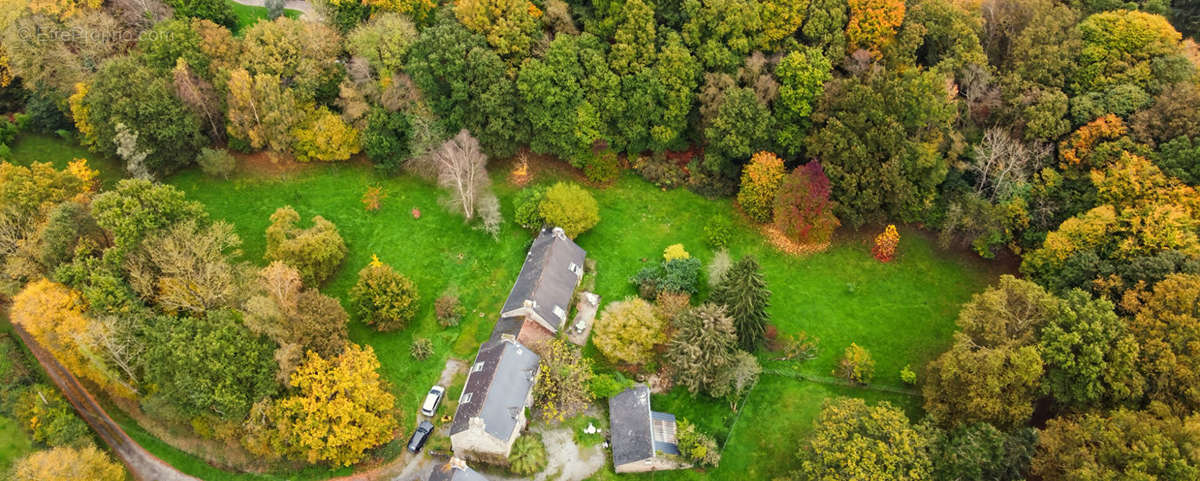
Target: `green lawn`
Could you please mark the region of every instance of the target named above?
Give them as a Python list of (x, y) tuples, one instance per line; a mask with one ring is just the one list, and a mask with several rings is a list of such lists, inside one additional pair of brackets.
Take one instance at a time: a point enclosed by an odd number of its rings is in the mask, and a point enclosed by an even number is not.
[[(729, 244), (733, 256), (755, 255), (773, 293), (770, 314), (782, 334), (804, 331), (819, 339), (819, 357), (802, 365), (785, 365), (763, 358), (768, 369), (791, 370), (810, 376), (829, 376), (842, 350), (853, 341), (870, 350), (876, 362), (875, 383), (902, 389), (897, 372), (907, 363), (917, 370), (949, 346), (958, 307), (992, 279), (984, 264), (936, 249), (924, 234), (903, 228), (898, 259), (886, 265), (871, 258), (868, 233), (840, 232), (838, 241), (826, 252), (803, 258), (788, 257), (771, 248), (754, 229), (733, 217), (731, 200), (707, 200), (684, 189), (664, 192), (631, 175), (608, 188), (594, 191), (601, 207), (601, 224), (577, 240), (597, 263), (596, 291), (608, 302), (635, 294), (627, 279), (648, 262), (658, 262), (666, 245), (680, 243), (707, 264), (714, 254), (704, 243), (704, 227), (711, 217), (728, 216), (737, 226)], [(243, 239), (244, 259), (261, 266), (269, 215), (280, 206), (291, 205), (306, 219), (318, 214), (337, 224), (350, 250), (341, 271), (321, 290), (344, 301), (360, 270), (374, 255), (415, 280), (423, 305), (414, 326), (399, 332), (380, 334), (356, 321), (349, 326), (352, 340), (375, 347), (385, 377), (395, 385), (405, 435), (411, 432), (420, 395), (436, 380), (446, 357), (470, 358), (491, 329), (523, 261), (531, 236), (509, 222), (497, 240), (469, 226), (439, 205), (440, 192), (426, 182), (406, 176), (386, 178), (363, 166), (319, 166), (271, 179), (240, 176), (228, 181), (211, 179), (192, 169), (168, 180), (204, 204), (213, 218), (232, 222)], [(819, 384), (770, 374), (762, 379), (738, 414), (724, 400), (696, 399), (679, 390), (653, 398), (655, 408), (689, 419), (727, 445), (721, 467), (708, 473), (684, 472), (656, 474), (669, 479), (768, 479), (793, 469), (796, 451), (825, 399), (840, 396), (861, 397), (873, 402), (886, 400), (906, 410), (915, 419), (922, 415), (919, 397)], [(274, 479), (225, 475), (140, 433), (149, 449), (188, 472), (208, 479)], [(460, 327), (442, 329), (433, 318), (432, 301), (448, 287), (458, 291), (467, 313)], [(408, 349), (416, 335), (432, 339), (437, 354), (424, 362), (414, 362)], [(365, 213), (360, 198), (369, 186), (381, 186), (387, 195), (379, 212)], [(513, 188), (496, 178), (505, 216), (511, 220)], [(17, 143), (15, 151), (34, 150), (25, 143), (61, 142), (57, 139), (32, 137)], [(399, 450), (398, 442), (393, 442), (381, 457)]]
[(12, 146), (11, 153), (12, 161), (17, 164), (26, 165), (36, 162), (49, 162), (59, 169), (65, 168), (72, 160), (82, 158), (88, 160), (88, 165), (100, 173), (99, 178), (102, 184), (102, 188), (106, 189), (114, 185), (124, 174), (122, 166), (117, 160), (92, 152), (71, 142), (67, 142), (57, 136), (41, 134), (22, 134), (19, 140)]
[[(236, 25), (234, 32), (239, 33), (247, 27), (252, 25), (261, 19), (265, 19), (269, 16), (265, 7), (243, 5), (231, 0), (226, 0), (226, 2), (232, 9), (236, 18)], [(294, 19), (299, 18), (301, 12), (285, 8), (284, 15)]]
[(32, 441), (26, 433), (14, 419), (4, 416), (0, 416), (0, 473), (7, 472), (14, 462), (33, 451), (33, 446)]

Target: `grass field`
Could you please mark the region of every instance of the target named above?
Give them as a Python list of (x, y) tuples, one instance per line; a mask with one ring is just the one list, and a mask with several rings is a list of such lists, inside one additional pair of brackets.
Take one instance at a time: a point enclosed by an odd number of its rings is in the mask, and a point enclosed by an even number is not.
[[(264, 7), (243, 5), (231, 0), (226, 0), (226, 2), (232, 9), (236, 19), (236, 26), (234, 30), (235, 35), (239, 33), (259, 20), (268, 18), (268, 10)], [(289, 9), (284, 9), (284, 15), (294, 19), (299, 18), (301, 12)]]
[[(869, 349), (876, 362), (876, 384), (903, 389), (898, 373), (905, 364), (917, 370), (948, 347), (958, 307), (992, 279), (986, 265), (937, 249), (925, 235), (903, 228), (898, 259), (885, 265), (869, 256), (870, 233), (843, 232), (827, 252), (797, 259), (777, 252), (751, 227), (734, 217), (731, 200), (708, 200), (683, 189), (665, 192), (629, 175), (608, 188), (593, 191), (601, 207), (601, 224), (576, 239), (597, 263), (597, 293), (610, 302), (636, 293), (628, 279), (647, 262), (658, 262), (664, 247), (678, 242), (707, 264), (715, 253), (704, 244), (704, 225), (713, 217), (728, 216), (737, 226), (729, 244), (732, 256), (755, 255), (773, 293), (770, 315), (782, 334), (804, 331), (819, 339), (819, 357), (801, 365), (783, 365), (763, 358), (767, 368), (828, 377), (843, 349), (852, 342)], [(233, 223), (243, 240), (244, 259), (261, 266), (269, 215), (278, 207), (291, 204), (305, 220), (318, 214), (337, 224), (350, 250), (340, 272), (321, 290), (344, 300), (359, 271), (375, 255), (415, 280), (423, 306), (413, 327), (394, 333), (378, 333), (356, 321), (350, 326), (352, 340), (373, 346), (380, 357), (383, 375), (395, 385), (405, 434), (411, 433), (420, 396), (436, 379), (447, 356), (470, 358), (489, 332), (523, 260), (531, 236), (508, 222), (497, 239), (466, 225), (438, 204), (439, 192), (428, 183), (407, 176), (383, 178), (364, 166), (318, 166), (269, 179), (241, 176), (228, 181), (210, 179), (192, 170), (168, 180), (205, 205), (212, 217)], [(654, 408), (689, 419), (727, 445), (720, 468), (704, 473), (690, 471), (647, 475), (657, 479), (769, 479), (795, 468), (793, 459), (824, 400), (842, 395), (894, 403), (915, 418), (922, 416), (919, 397), (807, 382), (787, 376), (765, 375), (738, 413), (725, 400), (695, 399), (679, 390), (654, 398)], [(209, 479), (275, 479), (221, 473), (140, 433), (148, 449), (190, 473)], [(458, 292), (468, 313), (459, 327), (442, 329), (433, 318), (432, 301), (448, 288)], [(58, 161), (69, 148), (53, 148), (56, 138), (29, 137), (15, 145), (21, 161), (40, 155), (42, 160)], [(408, 348), (416, 336), (432, 339), (437, 353), (426, 361), (414, 362)], [(379, 212), (365, 213), (360, 198), (369, 186), (381, 186), (387, 195)], [(513, 187), (499, 180), (496, 187), (507, 219), (511, 219)], [(396, 442), (384, 452), (397, 452)]]
[(6, 473), (14, 462), (33, 451), (33, 446), (32, 441), (16, 421), (11, 418), (4, 416), (0, 416), (0, 473)]

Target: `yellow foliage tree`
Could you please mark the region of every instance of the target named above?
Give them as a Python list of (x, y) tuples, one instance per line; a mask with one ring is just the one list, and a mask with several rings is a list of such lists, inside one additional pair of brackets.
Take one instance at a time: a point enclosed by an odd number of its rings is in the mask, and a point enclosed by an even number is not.
[(133, 389), (119, 380), (119, 376), (102, 359), (101, 350), (95, 346), (94, 337), (103, 330), (103, 326), (84, 315), (85, 306), (79, 293), (65, 286), (43, 278), (30, 283), (14, 297), (11, 315), (12, 321), (25, 329), (41, 344), (54, 354), (57, 360), (75, 374), (95, 382), (110, 393), (125, 397), (132, 397)]
[(485, 36), (488, 42), (501, 56), (509, 57), (527, 54), (541, 32), (541, 10), (527, 0), (459, 0), (455, 2), (454, 12), (459, 21), (468, 28)]
[(103, 2), (102, 0), (30, 0), (29, 7), (33, 12), (40, 13), (52, 16), (56, 16), (61, 19), (65, 19), (81, 12), (86, 9), (94, 10), (99, 9)]
[(431, 18), (438, 5), (434, 0), (331, 0), (331, 4), (336, 5), (340, 5), (344, 3), (358, 3), (384, 11), (391, 11), (406, 14), (419, 23), (423, 23)]
[(303, 459), (310, 463), (326, 463), (339, 466), (347, 466), (361, 461), (367, 450), (388, 442), (393, 438), (398, 427), (394, 414), (395, 398), (383, 385), (377, 371), (380, 365), (372, 348), (352, 344), (334, 360), (327, 360), (310, 351), (305, 362), (290, 376), (290, 386), (298, 391), (295, 395), (276, 401), (269, 415), (276, 428), (275, 448), (277, 452), (296, 459)]
[(674, 244), (667, 247), (664, 251), (663, 257), (667, 262), (678, 259), (687, 259), (691, 257), (682, 244)]
[(121, 465), (111, 460), (107, 454), (99, 450), (95, 446), (89, 445), (82, 448), (58, 447), (33, 453), (18, 461), (13, 468), (10, 480), (15, 481), (124, 481), (127, 477)]
[(74, 92), (68, 99), (69, 108), (74, 122), (82, 137), (81, 142), (86, 145), (95, 145), (98, 139), (96, 135), (95, 128), (90, 122), (90, 108), (84, 104), (84, 100), (88, 92), (89, 88), (86, 83), (80, 82), (75, 84)]
[(754, 154), (742, 173), (741, 186), (737, 196), (738, 203), (749, 217), (755, 221), (762, 223), (768, 222), (773, 218), (774, 204), (778, 192), (786, 173), (782, 159), (770, 152), (763, 151)]
[(306, 121), (292, 131), (292, 136), (294, 140), (294, 151), (298, 161), (305, 162), (312, 160), (325, 161), (342, 161), (357, 153), (361, 150), (360, 132), (343, 121), (341, 116), (333, 113), (324, 106), (311, 113)]

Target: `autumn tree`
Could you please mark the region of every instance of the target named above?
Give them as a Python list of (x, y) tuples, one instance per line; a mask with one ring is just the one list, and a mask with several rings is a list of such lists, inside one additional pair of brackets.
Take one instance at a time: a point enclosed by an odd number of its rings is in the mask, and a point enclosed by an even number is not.
[(544, 420), (561, 422), (583, 412), (593, 400), (593, 395), (589, 387), (594, 376), (591, 359), (583, 357), (580, 349), (561, 339), (545, 341), (538, 347), (541, 357), (534, 392), (535, 406), (539, 411), (539, 416)]
[(82, 448), (58, 447), (48, 450), (38, 451), (16, 461), (11, 472), (11, 481), (124, 481), (127, 474), (120, 464), (114, 461), (104, 452), (91, 445)]
[(298, 270), (305, 284), (314, 286), (319, 285), (332, 276), (340, 265), (346, 254), (346, 246), (336, 226), (321, 216), (313, 216), (311, 227), (303, 228), (296, 225), (300, 218), (299, 214), (288, 205), (278, 209), (270, 217), (271, 222), (266, 231), (266, 248), (264, 257), (268, 262), (281, 261)]
[(875, 362), (871, 356), (869, 351), (855, 343), (851, 343), (845, 350), (842, 357), (833, 373), (853, 383), (864, 384), (869, 384), (874, 375)]
[(256, 22), (242, 33), (240, 64), (253, 78), (262, 75), (278, 78), (302, 102), (335, 97), (344, 69), (339, 63), (338, 56), (342, 50), (342, 39), (338, 34), (323, 23), (296, 20), (284, 16), (271, 21)]
[(143, 239), (156, 231), (186, 220), (204, 221), (208, 216), (200, 202), (186, 200), (184, 192), (171, 185), (156, 183), (140, 179), (126, 179), (117, 183), (116, 188), (97, 195), (91, 204), (91, 213), (97, 224), (111, 235), (116, 255), (121, 256), (140, 245)]
[[(362, 460), (367, 450), (392, 440), (399, 426), (394, 414), (395, 398), (388, 390), (378, 373), (380, 365), (372, 348), (351, 344), (340, 355), (326, 359), (312, 352), (292, 376), (289, 384), (294, 393), (276, 401), (265, 416), (270, 426), (263, 435), (270, 440), (271, 449), (289, 458), (304, 460), (310, 463), (325, 463), (335, 466), (348, 466)], [(251, 424), (258, 421), (251, 417)]]
[(30, 434), (33, 440), (51, 447), (66, 446), (82, 446), (92, 442), (90, 428), (76, 413), (73, 407), (62, 395), (56, 387), (40, 383), (22, 387), (15, 386), (8, 401), (8, 409), (12, 415)]
[(857, 398), (840, 398), (825, 404), (814, 424), (814, 430), (799, 453), (801, 459), (800, 472), (807, 479), (840, 480), (873, 479), (886, 479), (915, 481), (929, 478), (932, 466), (929, 450), (929, 441), (923, 433), (912, 426), (904, 413), (885, 401), (874, 407)]
[(768, 222), (773, 216), (775, 199), (780, 190), (786, 173), (782, 159), (770, 152), (763, 151), (755, 154), (742, 171), (741, 186), (737, 196), (738, 203), (746, 214), (753, 220), (760, 223)]
[(774, 224), (777, 229), (790, 239), (797, 242), (819, 244), (829, 242), (835, 229), (841, 224), (833, 213), (834, 206), (830, 200), (832, 187), (820, 163), (816, 161), (812, 161), (796, 168), (783, 179), (774, 202)]
[(481, 209), (484, 203), (495, 195), (491, 190), (491, 180), (486, 171), (488, 157), (481, 149), (479, 142), (467, 130), (463, 130), (443, 144), (430, 155), (413, 161), (418, 165), (412, 168), (425, 172), (436, 180), (439, 186), (448, 192), (448, 205), (468, 221), (474, 220), (485, 213)]
[(741, 349), (751, 352), (755, 351), (765, 340), (766, 327), (769, 317), (766, 310), (769, 305), (771, 293), (767, 288), (756, 259), (747, 255), (733, 265), (720, 283), (713, 288), (710, 297), (712, 302), (725, 306), (728, 315), (732, 318)]
[(418, 31), (409, 17), (396, 13), (387, 12), (374, 16), (367, 22), (356, 27), (346, 36), (346, 48), (351, 54), (365, 58), (375, 70), (379, 78), (387, 78), (402, 71), (409, 52), (418, 37)]
[(1145, 378), (1147, 399), (1164, 403), (1181, 410), (1188, 409), (1193, 410), (1200, 406), (1200, 395), (1194, 387), (1200, 380), (1200, 356), (1189, 347), (1200, 341), (1200, 319), (1194, 307), (1200, 300), (1200, 276), (1175, 274), (1155, 284), (1153, 289), (1134, 290), (1127, 293), (1121, 305), (1126, 311), (1135, 313), (1128, 326), (1141, 348), (1136, 365)]
[(593, 334), (593, 342), (601, 353), (612, 363), (619, 364), (641, 365), (652, 360), (654, 346), (666, 342), (666, 322), (655, 315), (654, 307), (648, 302), (639, 298), (629, 298), (624, 300), (610, 303), (597, 319)]
[(847, 2), (849, 13), (849, 22), (846, 28), (846, 37), (850, 51), (861, 49), (869, 51), (873, 57), (878, 58), (882, 55), (882, 51), (893, 41), (897, 30), (904, 20), (905, 12), (905, 3), (897, 0), (851, 0)]
[(1077, 95), (1123, 84), (1129, 84), (1145, 89), (1150, 89), (1155, 69), (1150, 65), (1161, 57), (1177, 53), (1181, 36), (1163, 16), (1134, 10), (1114, 10), (1091, 15), (1079, 23), (1078, 27), (1082, 40), (1082, 48), (1077, 54), (1078, 68), (1070, 79), (1070, 87)]
[(42, 279), (30, 283), (14, 297), (10, 314), (12, 322), (19, 325), (55, 355), (56, 359), (75, 374), (94, 382), (110, 393), (124, 397), (130, 397), (138, 390), (124, 377), (101, 355), (103, 350), (95, 342), (97, 332), (103, 328), (84, 314), (86, 305), (78, 292), (46, 279)]
[(241, 142), (244, 147), (256, 149), (268, 148), (276, 152), (288, 152), (293, 143), (293, 131), (304, 119), (303, 112), (293, 90), (285, 88), (278, 76), (270, 74), (253, 74), (243, 69), (238, 69), (231, 72), (228, 84), (227, 113), (228, 121), (226, 129), (231, 141)]
[(540, 38), (542, 10), (526, 0), (466, 0), (454, 3), (454, 12), (459, 22), (471, 30), (484, 35), (492, 49), (499, 54), (508, 58), (515, 64), (528, 55), (533, 43)]
[(1162, 404), (1153, 403), (1147, 411), (1118, 410), (1110, 414), (1089, 413), (1079, 417), (1051, 419), (1038, 436), (1037, 452), (1032, 462), (1032, 476), (1042, 479), (1194, 479), (1200, 475), (1200, 457), (1192, 447), (1200, 440), (1197, 429), (1200, 419), (1193, 415), (1183, 420), (1170, 413)]
[(86, 161), (76, 160), (69, 169), (55, 169), (50, 162), (34, 162), (27, 166), (6, 162), (0, 163), (0, 211), (16, 217), (22, 223), (31, 223), (40, 212), (48, 209), (61, 202), (90, 193), (94, 188), (92, 182), (96, 172), (87, 167)]
[(314, 160), (327, 162), (346, 160), (361, 150), (361, 135), (357, 129), (343, 121), (342, 116), (334, 113), (323, 106), (307, 113), (305, 119), (294, 127), (290, 133), (294, 143), (292, 147), (298, 161), (303, 162)]
[(359, 272), (358, 281), (350, 291), (350, 297), (363, 321), (381, 331), (392, 331), (404, 328), (414, 320), (418, 309), (419, 297), (414, 283), (402, 274), (397, 272), (390, 266), (381, 262), (376, 258), (366, 267)]
[(1059, 310), (1060, 300), (1032, 282), (1003, 275), (998, 284), (974, 296), (961, 310), (957, 322), (960, 330), (954, 334), (954, 346), (928, 365), (924, 392), (926, 410), (941, 423), (954, 426), (975, 422), (988, 422), (1000, 427), (1016, 426), (1026, 422), (1033, 413), (1033, 402), (1037, 395), (1044, 370), (1044, 364), (1037, 342), (1040, 331)]
[(303, 287), (299, 272), (280, 261), (276, 261), (261, 270), (252, 285), (252, 295), (248, 297), (243, 308), (245, 314), (244, 323), (253, 332), (268, 336), (279, 345), (274, 357), (279, 365), (280, 378), (286, 379), (303, 360), (304, 352), (313, 351), (324, 357), (332, 357), (340, 354), (348, 342), (347, 324), (348, 316), (338, 300), (320, 293), (317, 289)]
[(173, 84), (176, 94), (191, 112), (207, 124), (209, 138), (215, 141), (221, 141), (225, 139), (226, 132), (224, 127), (225, 121), (224, 109), (213, 85), (196, 73), (186, 60), (179, 58), (176, 65), (172, 71)]
[(246, 266), (232, 260), (240, 255), (241, 240), (235, 233), (232, 225), (225, 222), (202, 225), (193, 220), (185, 220), (149, 237), (143, 241), (141, 248), (132, 253), (126, 261), (130, 284), (143, 299), (154, 302), (167, 311), (189, 311), (196, 314), (223, 307), (234, 307), (240, 303), (248, 274)]
[(567, 236), (573, 239), (594, 227), (600, 221), (598, 204), (590, 192), (577, 184), (566, 182), (558, 182), (546, 190), (537, 206), (542, 220), (548, 225), (562, 228)]

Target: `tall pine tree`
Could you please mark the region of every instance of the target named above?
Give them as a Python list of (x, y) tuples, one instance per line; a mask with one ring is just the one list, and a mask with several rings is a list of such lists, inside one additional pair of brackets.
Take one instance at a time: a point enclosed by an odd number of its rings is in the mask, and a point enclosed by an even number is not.
[(770, 293), (760, 272), (759, 263), (751, 256), (746, 256), (735, 264), (720, 283), (716, 286), (711, 295), (711, 301), (725, 305), (729, 315), (734, 321), (739, 343), (742, 349), (752, 352), (760, 346), (764, 340), (768, 316), (766, 310), (769, 304)]

